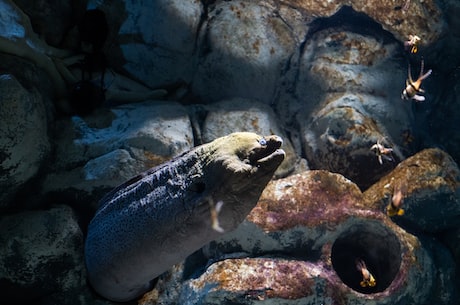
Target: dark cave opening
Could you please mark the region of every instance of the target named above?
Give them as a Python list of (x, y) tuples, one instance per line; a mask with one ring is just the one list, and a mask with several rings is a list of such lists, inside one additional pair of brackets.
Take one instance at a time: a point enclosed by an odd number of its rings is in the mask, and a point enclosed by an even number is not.
[[(401, 262), (401, 250), (400, 243), (396, 235), (389, 229), (379, 222), (366, 220), (360, 223), (352, 225), (339, 236), (334, 243), (332, 248), (331, 257), (333, 267), (340, 279), (349, 287), (358, 292), (368, 294), (381, 292), (389, 287), (399, 270)], [(357, 267), (357, 260), (364, 261), (368, 269), (375, 279), (375, 286), (362, 286), (363, 276)]]

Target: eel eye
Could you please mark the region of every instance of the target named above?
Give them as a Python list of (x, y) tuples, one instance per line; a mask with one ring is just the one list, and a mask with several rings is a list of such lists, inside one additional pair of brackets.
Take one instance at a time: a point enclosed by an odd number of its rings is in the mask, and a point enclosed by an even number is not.
[(260, 145), (265, 146), (267, 145), (267, 140), (266, 142), (265, 138), (263, 138), (258, 141)]

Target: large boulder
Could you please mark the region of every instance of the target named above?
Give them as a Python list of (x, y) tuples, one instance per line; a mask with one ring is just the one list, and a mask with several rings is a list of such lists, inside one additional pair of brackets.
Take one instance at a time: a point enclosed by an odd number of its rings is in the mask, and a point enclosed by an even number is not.
[(106, 52), (110, 63), (115, 68), (125, 72), (133, 78), (141, 81), (151, 87), (157, 87), (175, 83), (190, 82), (196, 65), (194, 61), (197, 33), (203, 17), (203, 5), (201, 1), (164, 0), (139, 2), (134, 0), (118, 0), (116, 1), (88, 1), (88, 8), (98, 8), (105, 12), (110, 29)]
[(375, 209), (384, 211), (395, 195), (400, 191), (402, 198), (402, 207), (405, 211), (404, 215), (395, 217), (396, 222), (409, 230), (420, 232), (438, 233), (448, 230), (455, 230), (458, 226), (458, 220), (460, 216), (460, 171), (457, 165), (449, 155), (440, 149), (425, 149), (400, 163), (396, 168), (371, 187), (364, 193), (366, 205)]
[(9, 304), (20, 304), (31, 303), (48, 298), (60, 300), (59, 304), (69, 304), (70, 302), (63, 303), (64, 300), (69, 300), (77, 297), (86, 282), (86, 274), (83, 259), (83, 235), (78, 224), (78, 219), (70, 207), (66, 206), (59, 206), (47, 210), (23, 212), (16, 214), (0, 216), (0, 242), (2, 246), (0, 250), (0, 288), (2, 303)]
[[(406, 71), (393, 58), (397, 51), (397, 44), (393, 41), (383, 42), (378, 40), (376, 36), (354, 33), (332, 28), (315, 33), (307, 43), (301, 61), (301, 71), (299, 78), (303, 85), (296, 88), (297, 95), (302, 97), (294, 107), (296, 112), (305, 154), (311, 168), (341, 173), (364, 189), (370, 186), (386, 173), (397, 165), (413, 149), (405, 141), (404, 134), (414, 134), (410, 104), (402, 102), (400, 95), (403, 88)], [(392, 161), (380, 163), (370, 148), (378, 142), (387, 147), (393, 148)]]
[(193, 147), (194, 141), (190, 120), (185, 107), (172, 102), (147, 102), (136, 104), (129, 104), (110, 109), (104, 109), (84, 118), (76, 116), (60, 120), (56, 125), (56, 152), (55, 160), (43, 185), (43, 192), (51, 194), (70, 193), (92, 196), (92, 200), (96, 200), (106, 191), (116, 186), (149, 168), (157, 165)]
[(0, 208), (10, 207), (14, 204), (11, 201), (22, 186), (36, 175), (50, 151), (50, 144), (48, 138), (48, 123), (47, 112), (43, 100), (36, 90), (32, 89), (30, 83), (23, 85), (13, 74), (0, 74), (0, 94), (1, 98), (0, 115), (0, 185), (2, 191), (0, 195)]
[[(451, 293), (453, 289), (453, 275), (449, 268), (452, 259), (445, 248), (435, 243), (426, 243), (399, 227), (381, 211), (367, 208), (363, 200), (362, 194), (356, 185), (342, 176), (323, 171), (310, 171), (271, 182), (264, 191), (257, 205), (242, 224), (234, 231), (213, 242), (186, 260), (182, 272), (184, 281), (175, 301), (182, 304), (254, 304), (261, 301), (288, 304), (315, 304), (322, 302), (333, 304), (397, 304), (437, 302), (441, 301), (445, 304), (453, 304), (454, 299)], [(375, 286), (362, 286), (363, 275), (356, 265), (358, 260), (363, 260), (376, 281)], [(157, 299), (166, 300), (168, 290), (162, 281), (162, 291), (157, 291)], [(175, 276), (169, 284), (175, 295)]]
[(273, 102), (283, 73), (290, 58), (300, 43), (290, 25), (293, 21), (293, 16), (288, 15), (282, 16), (273, 13), (274, 8), (266, 1), (220, 1), (215, 3), (209, 13), (200, 42), (200, 53), (197, 71), (192, 84), (192, 92), (205, 102), (212, 102), (233, 97), (239, 97), (257, 99), (264, 103)]

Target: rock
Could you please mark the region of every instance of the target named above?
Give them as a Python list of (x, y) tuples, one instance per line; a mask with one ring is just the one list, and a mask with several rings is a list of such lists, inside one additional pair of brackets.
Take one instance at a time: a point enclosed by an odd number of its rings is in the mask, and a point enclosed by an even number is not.
[(47, 113), (43, 100), (37, 92), (31, 88), (32, 84), (28, 83), (24, 85), (13, 74), (0, 74), (0, 94), (1, 98), (0, 117), (0, 187), (2, 191), (0, 195), (0, 208), (5, 208), (15, 206), (11, 201), (21, 187), (37, 174), (50, 150), (50, 144), (48, 138), (48, 128)]
[[(146, 102), (144, 103), (123, 105), (109, 110), (102, 110), (84, 118), (75, 116), (71, 118), (66, 118), (58, 122), (56, 129), (57, 138), (56, 159), (51, 170), (44, 183), (44, 193), (67, 192), (71, 190), (90, 195), (98, 189), (107, 191), (143, 171), (159, 164), (193, 147), (193, 133), (188, 115), (184, 106), (171, 102)], [(102, 196), (99, 191), (95, 196)]]
[[(209, 263), (202, 263), (198, 260), (185, 262), (188, 267), (200, 271), (186, 278), (180, 299), (180, 304), (229, 304), (233, 303), (252, 304), (256, 300), (275, 301), (279, 304), (315, 304), (322, 301), (331, 304), (400, 304), (400, 301), (422, 304), (436, 299), (434, 288), (438, 278), (433, 272), (435, 267), (429, 253), (418, 239), (397, 226), (382, 212), (365, 209), (362, 200), (362, 195), (356, 185), (339, 175), (321, 171), (311, 171), (270, 182), (261, 197), (258, 204), (243, 223), (234, 231), (209, 245), (203, 252)], [(376, 287), (362, 287), (359, 282), (363, 279), (356, 265), (356, 259), (363, 259), (376, 280)]]
[(202, 40), (200, 46), (197, 72), (193, 80), (192, 87), (192, 92), (205, 102), (212, 102), (233, 97), (239, 97), (255, 99), (267, 104), (273, 102), (281, 76), (291, 56), (300, 43), (297, 39), (295, 31), (291, 29), (290, 24), (300, 23), (287, 14), (282, 17), (273, 13), (275, 7), (271, 2), (265, 1), (218, 1), (211, 8), (206, 22), (203, 26)]
[(458, 164), (460, 164), (460, 135), (457, 131), (455, 121), (460, 115), (460, 107), (458, 107), (460, 103), (460, 83), (458, 80), (460, 76), (460, 70), (457, 66), (454, 71), (446, 72), (446, 74), (452, 76), (447, 79), (440, 86), (444, 96), (438, 100), (436, 105), (436, 109), (429, 114), (428, 121), (432, 131), (433, 138), (428, 139), (432, 141), (426, 141), (428, 146), (437, 146), (449, 153)]
[(78, 225), (76, 217), (71, 208), (64, 206), (59, 206), (48, 210), (23, 212), (16, 214), (0, 216), (0, 242), (2, 246), (0, 250), (0, 290), (2, 297), (2, 302), (8, 304), (19, 304), (35, 302), (39, 299), (60, 295), (61, 300), (76, 298), (86, 281), (86, 275), (83, 260), (83, 235)]
[[(310, 120), (302, 122), (301, 132), (305, 154), (311, 168), (316, 169), (324, 169), (342, 174), (356, 183), (363, 189), (367, 188), (396, 166), (398, 162), (404, 158), (400, 151), (394, 145), (392, 139), (386, 133), (384, 127), (376, 122), (372, 114), (366, 111), (362, 105), (367, 101), (361, 97), (350, 94), (340, 96), (334, 95), (330, 96), (331, 100), (326, 102), (325, 106), (312, 116)], [(391, 155), (392, 160), (383, 159), (381, 165), (378, 158), (370, 148), (379, 141), (386, 147), (395, 149)]]
[(26, 14), (30, 17), (33, 30), (50, 45), (57, 47), (61, 45), (65, 37), (67, 31), (74, 25), (73, 22), (76, 18), (75, 13), (78, 13), (78, 9), (82, 10), (84, 8), (82, 0), (79, 5), (78, 1), (61, 1), (57, 0), (51, 1), (37, 1), (32, 5), (28, 2), (24, 0), (14, 0), (15, 4)]
[(194, 71), (195, 62), (194, 57), (197, 33), (200, 25), (203, 12), (203, 4), (199, 1), (164, 0), (140, 3), (132, 0), (120, 0), (116, 1), (89, 1), (88, 8), (98, 8), (105, 12), (110, 28), (108, 41), (112, 42), (106, 53), (110, 63), (115, 69), (123, 70), (131, 77), (140, 81), (153, 88), (175, 83), (190, 82)]
[[(413, 148), (404, 142), (403, 134), (413, 134), (410, 105), (402, 102), (400, 96), (405, 75), (398, 71), (393, 59), (397, 45), (393, 42), (381, 43), (371, 36), (348, 32), (338, 29), (328, 29), (314, 34), (307, 43), (302, 57), (299, 80), (307, 85), (297, 87), (297, 95), (304, 97), (303, 104), (298, 105), (296, 110), (305, 154), (311, 168), (327, 170), (343, 174), (364, 189), (370, 186), (396, 165)], [(388, 147), (393, 147), (393, 162), (385, 162), (381, 165), (374, 153), (370, 149), (378, 140)]]
[[(460, 227), (452, 229), (448, 230), (442, 234), (441, 238), (441, 242), (448, 248), (453, 257), (455, 265), (455, 275), (458, 280), (460, 273)], [(460, 291), (460, 281), (456, 280), (455, 281), (456, 292)]]
[(234, 99), (226, 100), (213, 104), (207, 108), (208, 112), (202, 126), (202, 140), (205, 142), (210, 142), (217, 138), (227, 135), (231, 133), (241, 131), (252, 132), (263, 135), (275, 134), (280, 136), (283, 140), (283, 149), (286, 153), (286, 157), (275, 173), (276, 178), (284, 177), (293, 172), (295, 168), (297, 159), (297, 155), (289, 139), (285, 133), (280, 127), (279, 122), (275, 114), (271, 108), (265, 104), (253, 100), (247, 99), (236, 98)]
[[(306, 15), (318, 17), (324, 17), (331, 16), (344, 6), (351, 6), (355, 11), (363, 13), (380, 23), (384, 29), (390, 32), (400, 40), (405, 40), (408, 33), (416, 33), (423, 38), (425, 44), (429, 44), (435, 42), (446, 29), (441, 10), (436, 1), (431, 0), (420, 2), (408, 0), (404, 0), (397, 3), (390, 0), (349, 0), (345, 1), (337, 0), (328, 1), (327, 3), (310, 0), (281, 0), (280, 3), (286, 4), (304, 11)], [(407, 5), (407, 9), (403, 7)]]
[(404, 215), (394, 217), (394, 221), (407, 229), (425, 232), (440, 232), (456, 228), (460, 214), (460, 171), (457, 165), (448, 154), (438, 149), (425, 149), (402, 162), (391, 172), (367, 190), (364, 194), (366, 204), (376, 210), (384, 211), (395, 191), (401, 189), (403, 193), (403, 203)]
[[(57, 57), (69, 56), (70, 52), (66, 50), (59, 50), (48, 45), (43, 41), (39, 37), (33, 29), (29, 18), (15, 3), (10, 0), (1, 0), (0, 5), (2, 12), (2, 17), (0, 20), (0, 52), (28, 60), (34, 63), (36, 67), (41, 69), (47, 73), (47, 78), (52, 81), (53, 88), (57, 96), (61, 97), (65, 95), (66, 91), (66, 84), (57, 70), (50, 56)], [(18, 69), (13, 73), (15, 74), (22, 71)]]

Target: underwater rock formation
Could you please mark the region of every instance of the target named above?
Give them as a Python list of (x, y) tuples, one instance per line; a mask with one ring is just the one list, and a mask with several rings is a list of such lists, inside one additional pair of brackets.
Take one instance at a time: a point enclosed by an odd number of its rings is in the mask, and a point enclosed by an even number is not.
[(37, 1), (32, 5), (26, 0), (14, 0), (14, 3), (33, 21), (32, 26), (35, 32), (39, 34), (41, 38), (45, 40), (47, 44), (58, 47), (62, 44), (66, 37), (67, 31), (73, 26), (72, 22), (78, 17), (78, 13), (82, 12), (84, 9), (83, 3), (79, 3), (79, 1), (65, 0), (66, 1), (58, 0)]
[(243, 97), (258, 100), (267, 104), (273, 102), (276, 96), (281, 76), (286, 68), (286, 64), (300, 43), (290, 25), (301, 22), (293, 18), (301, 16), (273, 14), (274, 7), (269, 1), (217, 1), (209, 12), (209, 16), (203, 27), (202, 40), (198, 40), (200, 48), (199, 50), (197, 72), (192, 83), (192, 91), (202, 100), (206, 102), (213, 102), (232, 97)]
[(440, 232), (457, 228), (460, 215), (460, 171), (457, 165), (449, 155), (438, 149), (425, 149), (400, 163), (396, 168), (367, 190), (364, 194), (365, 205), (377, 210), (384, 211), (397, 191), (402, 191), (404, 215), (396, 217), (395, 221), (405, 228), (419, 232), (427, 232), (431, 233)]
[[(46, 108), (42, 97), (35, 91), (29, 91), (28, 89), (31, 84), (23, 84), (24, 79), (19, 79), (11, 74), (0, 74), (0, 94), (1, 98), (0, 113), (0, 186), (1, 190), (0, 199), (0, 208), (14, 207), (15, 203), (11, 201), (20, 188), (32, 178), (35, 177), (50, 151), (50, 145), (48, 137), (48, 121)], [(34, 71), (32, 70), (27, 70), (32, 75)]]
[[(31, 303), (43, 305), (112, 304), (101, 298), (85, 284), (86, 275), (81, 255), (81, 237), (94, 214), (96, 202), (112, 187), (199, 144), (240, 128), (267, 134), (283, 134), (288, 157), (276, 177), (302, 172), (303, 167), (293, 161), (300, 159), (316, 170), (271, 183), (258, 207), (236, 231), (207, 246), (159, 277), (154, 290), (142, 302), (171, 305), (192, 303), (211, 304), (432, 304), (453, 305), (458, 299), (460, 264), (459, 193), (458, 189), (460, 152), (458, 131), (460, 63), (459, 0), (259, 0), (135, 1), (131, 0), (49, 1), (0, 0), (0, 175), (1, 239), (13, 246), (1, 248), (0, 265), (0, 303)], [(86, 6), (104, 10), (110, 31), (103, 50), (108, 60), (107, 87), (114, 88), (120, 79), (128, 77), (154, 89), (167, 89), (166, 102), (151, 101), (95, 111), (90, 117), (68, 117), (59, 101), (68, 96), (66, 85), (54, 64), (82, 50), (75, 27)], [(401, 101), (409, 64), (415, 76), (422, 60), (433, 73), (424, 83), (426, 102)], [(392, 150), (392, 161), (381, 162), (370, 148), (379, 142)], [(404, 44), (410, 34), (422, 37), (416, 54)], [(59, 229), (65, 233), (78, 225), (82, 231), (51, 244)], [(405, 213), (389, 217), (385, 211), (393, 200)], [(37, 237), (30, 225), (50, 234)], [(362, 281), (367, 267), (375, 280)], [(32, 219), (38, 215), (48, 220), (44, 226)], [(55, 249), (65, 244), (70, 250), (64, 255)], [(65, 207), (43, 211), (56, 203)], [(138, 90), (127, 85), (123, 90)]]
[[(398, 46), (393, 42), (382, 43), (373, 37), (332, 29), (328, 29), (314, 34), (307, 43), (302, 58), (299, 80), (306, 85), (297, 87), (297, 94), (306, 98), (297, 105), (291, 103), (292, 111), (298, 113), (297, 117), (301, 130), (302, 146), (311, 168), (341, 173), (365, 189), (397, 165), (411, 149), (404, 141), (403, 132), (412, 133), (412, 117), (409, 104), (404, 104), (400, 97), (401, 85), (404, 81), (405, 75), (397, 69), (398, 63), (393, 61)], [(395, 147), (392, 156), (393, 161), (379, 164), (377, 157), (369, 148), (378, 141), (384, 141), (386, 146)], [(387, 69), (392, 65), (396, 69)]]
[(167, 84), (185, 82), (189, 83), (195, 70), (194, 54), (196, 49), (196, 37), (202, 21), (203, 9), (203, 4), (199, 1), (165, 0), (141, 2), (131, 0), (101, 1), (94, 1), (90, 0), (87, 7), (100, 9), (105, 11), (110, 28), (108, 41), (113, 42), (107, 55), (110, 61), (118, 69), (126, 71), (129, 75), (153, 88)]
[(41, 299), (55, 300), (56, 304), (68, 304), (63, 302), (71, 294), (76, 295), (86, 283), (83, 259), (83, 235), (78, 223), (77, 217), (70, 207), (60, 206), (48, 210), (23, 212), (0, 217), (0, 270), (0, 289), (2, 304), (23, 304)]
[[(254, 304), (262, 300), (275, 300), (279, 304), (366, 304), (370, 302), (377, 304), (423, 304), (441, 297), (436, 292), (438, 279), (430, 251), (425, 248), (418, 238), (399, 227), (380, 211), (366, 209), (362, 200), (362, 195), (356, 185), (339, 175), (321, 171), (311, 171), (271, 182), (264, 191), (257, 205), (239, 228), (204, 248), (203, 253), (210, 262), (200, 268), (198, 260), (189, 259), (186, 265), (196, 267), (195, 272), (185, 283), (178, 303), (185, 304)], [(361, 286), (363, 276), (356, 266), (357, 260), (363, 260), (376, 281), (376, 286)]]
[(335, 0), (324, 2), (318, 2), (314, 0), (280, 0), (280, 4), (286, 4), (305, 11), (306, 15), (314, 17), (324, 17), (331, 16), (344, 6), (351, 6), (355, 11), (363, 13), (377, 21), (385, 29), (401, 40), (405, 39), (408, 33), (423, 33), (423, 38), (427, 44), (435, 42), (446, 29), (442, 14), (440, 8), (435, 0), (421, 1), (401, 0), (396, 1), (388, 0)]
[(57, 122), (56, 131), (58, 136), (56, 140), (56, 159), (44, 183), (43, 189), (44, 193), (67, 192), (69, 188), (86, 194), (100, 196), (100, 192), (92, 194), (97, 188), (108, 190), (120, 184), (124, 181), (151, 167), (155, 166), (193, 147), (193, 135), (191, 125), (185, 107), (174, 103), (147, 103), (130, 104), (119, 106), (110, 110), (103, 110), (90, 116), (65, 118)]
[(460, 116), (460, 107), (458, 107), (460, 100), (460, 82), (458, 81), (460, 78), (460, 66), (456, 66), (453, 71), (447, 74), (451, 76), (447, 79), (446, 79), (443, 85), (442, 95), (438, 100), (436, 106), (436, 111), (431, 112), (429, 115), (428, 120), (436, 139), (430, 139), (430, 144), (434, 142), (436, 145), (449, 152), (456, 162), (460, 164), (460, 134), (457, 129), (456, 125), (453, 125), (449, 122), (455, 122)]
[(283, 149), (286, 155), (284, 160), (275, 172), (275, 178), (284, 177), (293, 172), (296, 166), (297, 156), (293, 146), (283, 130), (282, 130), (275, 114), (271, 108), (265, 104), (249, 99), (234, 99), (226, 100), (207, 106), (207, 113), (202, 125), (201, 131), (201, 135), (203, 142), (209, 142), (215, 139), (229, 134), (235, 132), (245, 131), (260, 134), (275, 134), (283, 137)]

